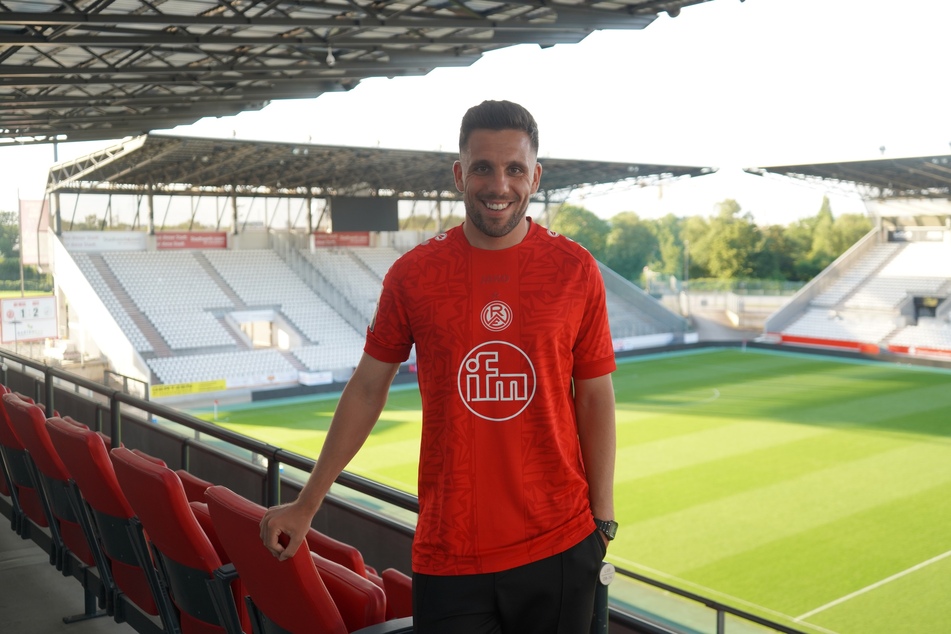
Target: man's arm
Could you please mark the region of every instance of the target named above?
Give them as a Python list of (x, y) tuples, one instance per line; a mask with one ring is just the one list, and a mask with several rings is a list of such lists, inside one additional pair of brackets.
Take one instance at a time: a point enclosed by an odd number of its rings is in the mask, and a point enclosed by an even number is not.
[(597, 378), (574, 381), (574, 397), (582, 458), (588, 482), (591, 510), (596, 518), (606, 520), (615, 520), (613, 493), (616, 447), (615, 402), (612, 377), (608, 374)]
[[(266, 547), (276, 556), (283, 560), (292, 557), (306, 536), (314, 516), (333, 482), (365, 442), (385, 405), (389, 388), (400, 364), (381, 362), (364, 353), (354, 373), (343, 390), (320, 454), (306, 484), (295, 501), (269, 509), (261, 522), (261, 537)], [(278, 541), (282, 533), (288, 536), (290, 542), (284, 547)]]

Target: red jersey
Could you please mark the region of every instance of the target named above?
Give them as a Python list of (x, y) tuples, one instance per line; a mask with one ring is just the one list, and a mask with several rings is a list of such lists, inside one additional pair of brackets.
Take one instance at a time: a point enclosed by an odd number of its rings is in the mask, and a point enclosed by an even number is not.
[(386, 275), (375, 321), (368, 330), (365, 352), (383, 362), (404, 362), (415, 343), (423, 414), (418, 490), (420, 511), (413, 549), (413, 570), (426, 574), (447, 575), (495, 572), (530, 563), (567, 550), (592, 532), (593, 526), (573, 404), (571, 378), (589, 379), (611, 373), (616, 367), (608, 323), (603, 280), (594, 258), (581, 246), (532, 222), (522, 243), (504, 250), (483, 250), (470, 246), (460, 226), (425, 242), (401, 257)]

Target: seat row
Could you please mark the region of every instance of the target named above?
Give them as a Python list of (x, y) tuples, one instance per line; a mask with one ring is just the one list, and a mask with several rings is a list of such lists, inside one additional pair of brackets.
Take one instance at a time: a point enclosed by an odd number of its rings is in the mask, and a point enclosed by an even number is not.
[(379, 574), (365, 564), (359, 550), (312, 529), (294, 557), (282, 562), (271, 555), (260, 540), (259, 525), (266, 509), (226, 488), (200, 479), (184, 470), (173, 471), (162, 461), (139, 450), (113, 445), (110, 438), (69, 417), (46, 412), (43, 406), (0, 385), (0, 493), (11, 501), (11, 528), (26, 539), (36, 530), (50, 537), (50, 562), (65, 574), (85, 578), (76, 571), (96, 571), (100, 583), (92, 598), (102, 612), (143, 631), (189, 634), (270, 634), (316, 632), (380, 634), (412, 631), (411, 582), (407, 576), (391, 568)]

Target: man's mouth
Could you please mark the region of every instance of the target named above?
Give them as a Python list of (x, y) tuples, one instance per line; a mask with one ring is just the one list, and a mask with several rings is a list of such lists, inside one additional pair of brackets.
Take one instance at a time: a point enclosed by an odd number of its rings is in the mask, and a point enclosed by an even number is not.
[(511, 204), (507, 202), (501, 203), (490, 203), (486, 202), (485, 205), (488, 209), (495, 211), (501, 211), (507, 208)]

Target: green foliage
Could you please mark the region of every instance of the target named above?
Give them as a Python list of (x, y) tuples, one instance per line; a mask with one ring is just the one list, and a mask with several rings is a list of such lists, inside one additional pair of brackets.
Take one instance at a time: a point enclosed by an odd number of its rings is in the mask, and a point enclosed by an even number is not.
[(872, 221), (863, 215), (850, 214), (834, 217), (828, 198), (824, 198), (816, 216), (799, 220), (785, 227), (778, 225), (760, 227), (736, 200), (727, 199), (718, 204), (714, 214), (707, 218), (700, 216), (678, 217), (671, 214), (659, 219), (644, 219), (634, 212), (621, 212), (606, 222), (582, 207), (565, 204), (560, 208), (551, 228), (586, 246), (594, 256), (628, 280), (642, 285), (645, 266), (655, 273), (689, 280), (712, 278), (723, 280), (731, 288), (738, 280), (756, 279), (804, 282), (818, 274), (872, 229)]
[(22, 286), (20, 279), (19, 240), (19, 213), (12, 211), (0, 211), (0, 291), (12, 291), (19, 292), (22, 288), (27, 291), (52, 292), (53, 288), (52, 275), (39, 273), (34, 266), (24, 266)]
[(607, 240), (611, 227), (608, 222), (600, 218), (590, 211), (578, 206), (564, 204), (557, 210), (555, 218), (550, 227), (554, 231), (570, 238), (587, 248), (597, 259), (604, 261)]
[(19, 235), (18, 213), (10, 211), (2, 211), (0, 214), (0, 258), (11, 258), (15, 256), (14, 251), (18, 249)]
[(643, 221), (634, 212), (624, 212), (612, 218), (604, 253), (604, 263), (613, 270), (628, 279), (637, 279), (645, 267), (653, 263), (659, 254), (659, 243), (651, 224)]

